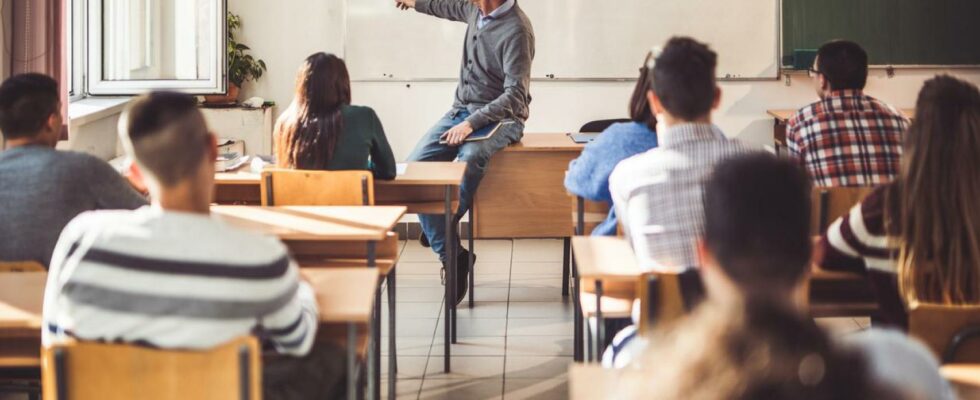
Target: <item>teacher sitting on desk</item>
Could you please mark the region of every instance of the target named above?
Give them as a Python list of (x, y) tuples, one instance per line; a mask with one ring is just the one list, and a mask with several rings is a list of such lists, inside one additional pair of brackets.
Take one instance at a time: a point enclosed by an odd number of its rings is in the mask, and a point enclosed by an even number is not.
[[(460, 190), (460, 205), (455, 218), (457, 222), (473, 203), (474, 195), (492, 156), (507, 146), (520, 140), (523, 135), (524, 123), (528, 117), (531, 98), (529, 91), (531, 65), (534, 55), (534, 34), (530, 21), (514, 0), (396, 0), (396, 5), (403, 9), (413, 8), (421, 13), (468, 24), (459, 82), (453, 107), (420, 141), (410, 157), (410, 161), (450, 161), (458, 159), (468, 164)], [(446, 222), (443, 215), (421, 215), (420, 220), (424, 236), (445, 267), (449, 264), (447, 260), (447, 245), (457, 246), (456, 299), (458, 304), (466, 295), (469, 270), (469, 253), (458, 243), (446, 244)], [(473, 132), (500, 122), (506, 122), (490, 139), (479, 141), (465, 141)]]

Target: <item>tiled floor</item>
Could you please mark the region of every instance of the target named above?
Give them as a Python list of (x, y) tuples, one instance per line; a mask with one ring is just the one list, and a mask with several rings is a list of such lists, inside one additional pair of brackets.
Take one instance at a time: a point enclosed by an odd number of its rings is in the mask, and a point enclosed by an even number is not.
[[(397, 399), (567, 399), (567, 370), (572, 358), (572, 305), (561, 297), (562, 242), (558, 240), (482, 240), (476, 242), (476, 303), (471, 310), (465, 301), (458, 309), (458, 343), (452, 346), (452, 373), (443, 373), (443, 334), (442, 287), (439, 280), (439, 265), (434, 254), (414, 241), (405, 243), (398, 269), (397, 312), (398, 368)], [(387, 389), (386, 357), (383, 357), (384, 385)], [(387, 323), (387, 306), (383, 304), (384, 318)], [(383, 355), (387, 356), (387, 344), (385, 339)], [(387, 338), (386, 322), (382, 332)]]
[[(471, 310), (464, 302), (458, 310), (458, 343), (452, 346), (452, 373), (443, 373), (442, 287), (439, 280), (439, 264), (432, 252), (413, 241), (405, 242), (398, 270), (397, 311), (397, 334), (398, 366), (397, 399), (567, 399), (567, 370), (572, 361), (572, 304), (561, 297), (562, 242), (558, 240), (488, 240), (476, 242), (476, 304)], [(846, 334), (868, 328), (869, 322), (866, 318), (828, 318), (817, 320), (820, 325), (837, 334)], [(387, 392), (387, 358), (383, 357), (383, 395)], [(381, 306), (384, 313), (383, 336), (387, 337), (387, 304)], [(387, 339), (383, 342), (383, 355), (387, 356)]]

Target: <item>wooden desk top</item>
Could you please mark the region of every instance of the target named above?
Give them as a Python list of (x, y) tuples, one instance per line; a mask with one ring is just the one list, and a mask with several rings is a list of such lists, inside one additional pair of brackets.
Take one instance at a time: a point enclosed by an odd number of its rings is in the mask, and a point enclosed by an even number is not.
[[(461, 184), (466, 167), (464, 163), (448, 162), (414, 162), (405, 164), (405, 170), (403, 174), (397, 176), (395, 180), (390, 181), (378, 180), (374, 181), (376, 186), (419, 186), (450, 185), (457, 186)], [(246, 165), (234, 171), (216, 173), (214, 182), (218, 185), (259, 185), (261, 177), (260, 173), (252, 173)]]
[(319, 310), (319, 321), (327, 323), (369, 323), (373, 310), (374, 294), (378, 284), (379, 271), (375, 269), (357, 268), (333, 268), (329, 269), (305, 269), (301, 270), (302, 275), (308, 280), (316, 293)]
[(580, 152), (586, 145), (575, 143), (567, 133), (528, 133), (523, 136), (521, 141), (506, 148), (502, 151), (511, 152), (544, 152), (565, 151)]
[(980, 397), (980, 364), (949, 364), (941, 367), (941, 375), (949, 382), (960, 398), (967, 399)]
[(231, 225), (263, 234), (277, 237), (282, 240), (299, 241), (380, 241), (386, 238), (387, 233), (391, 231), (406, 212), (406, 207), (398, 206), (344, 207), (308, 206), (265, 207), (251, 206), (212, 206), (211, 212)]
[(624, 388), (620, 386), (620, 381), (625, 378), (621, 377), (623, 374), (621, 370), (606, 369), (597, 365), (577, 364), (573, 364), (569, 369), (569, 398), (572, 400), (602, 400), (620, 398), (625, 398)]
[[(774, 109), (770, 110), (767, 110), (767, 114), (780, 122), (784, 124), (797, 113), (798, 110), (782, 109)], [(910, 119), (914, 118), (916, 109), (912, 108), (899, 109), (906, 117)]]
[(47, 277), (47, 272), (11, 272), (7, 273), (0, 273), (0, 331), (0, 336), (4, 336), (8, 333), (29, 332), (34, 332), (39, 336), (42, 325), (41, 319), (44, 289)]
[(615, 280), (632, 280), (640, 276), (643, 272), (638, 264), (632, 248), (626, 239), (617, 237), (603, 237), (577, 236), (572, 239), (572, 246), (576, 260), (579, 274), (583, 278), (592, 279)]

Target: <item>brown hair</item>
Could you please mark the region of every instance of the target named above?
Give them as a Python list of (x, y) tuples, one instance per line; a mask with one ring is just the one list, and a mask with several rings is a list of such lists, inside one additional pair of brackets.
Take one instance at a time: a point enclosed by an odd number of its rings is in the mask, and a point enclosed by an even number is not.
[(980, 93), (974, 85), (944, 74), (926, 82), (918, 98), (916, 116), (904, 139), (904, 152), (898, 185), (889, 193), (888, 202), (893, 210), (886, 220), (890, 232), (900, 232), (898, 272), (899, 287), (907, 302), (919, 301), (947, 304), (980, 304), (980, 210), (976, 207), (980, 194), (980, 166), (976, 160), (980, 151)]
[(650, 84), (649, 80), (651, 75), (649, 66), (655, 53), (651, 50), (647, 55), (642, 66), (639, 70), (640, 74), (632, 95), (630, 102), (630, 119), (635, 122), (646, 124), (651, 131), (656, 132), (658, 122), (651, 109), (649, 99), (647, 95), (649, 90)]
[(289, 109), (277, 121), (275, 131), (278, 165), (282, 167), (318, 170), (326, 169), (332, 157), (338, 140), (344, 129), (342, 107), (351, 103), (351, 91), (349, 73), (343, 60), (334, 55), (320, 52), (309, 56), (299, 70), (296, 81), (295, 98)]
[(205, 120), (197, 105), (197, 101), (193, 96), (172, 92), (155, 92), (137, 98), (129, 106), (120, 120), (120, 135), (121, 141), (134, 160), (144, 171), (158, 180), (161, 185), (168, 187), (174, 186), (197, 172), (203, 162), (214, 162), (208, 159), (208, 148), (207, 144), (211, 137)]

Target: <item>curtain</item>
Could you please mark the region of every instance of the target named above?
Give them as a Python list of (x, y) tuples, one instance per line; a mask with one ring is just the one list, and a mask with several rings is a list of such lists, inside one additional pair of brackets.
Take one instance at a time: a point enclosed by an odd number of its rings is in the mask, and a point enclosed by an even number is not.
[[(67, 68), (69, 61), (67, 53), (67, 34), (66, 29), (69, 16), (67, 12), (67, 0), (3, 0), (4, 12), (9, 14), (12, 27), (9, 40), (10, 64), (8, 69), (11, 75), (30, 72), (41, 73), (54, 77), (59, 83), (59, 91), (61, 95), (62, 113), (67, 124), (68, 87)], [(67, 139), (67, 126), (63, 126), (62, 139)]]

